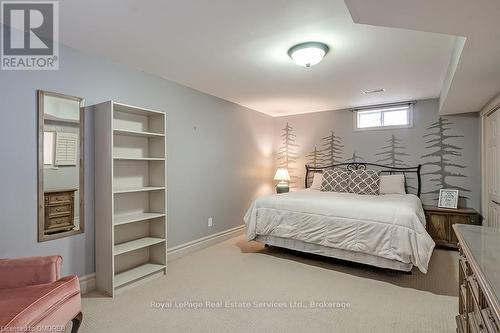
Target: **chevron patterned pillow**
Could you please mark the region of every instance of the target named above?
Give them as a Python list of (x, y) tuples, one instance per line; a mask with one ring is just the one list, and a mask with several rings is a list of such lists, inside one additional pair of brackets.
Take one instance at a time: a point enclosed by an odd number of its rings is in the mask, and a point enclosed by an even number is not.
[(332, 169), (328, 169), (323, 172), (323, 181), (321, 187), (321, 191), (340, 192), (349, 192), (350, 175), (351, 171), (345, 169), (337, 168)]
[(380, 172), (373, 170), (354, 170), (350, 175), (349, 192), (362, 195), (378, 195), (379, 193)]

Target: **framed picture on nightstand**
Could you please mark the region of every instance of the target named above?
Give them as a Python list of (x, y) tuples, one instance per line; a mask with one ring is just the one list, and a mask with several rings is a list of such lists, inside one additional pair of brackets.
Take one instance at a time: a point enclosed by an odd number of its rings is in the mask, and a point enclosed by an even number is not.
[(439, 196), (438, 207), (443, 208), (447, 208), (456, 209), (458, 206), (459, 191), (458, 190), (448, 189), (440, 189)]

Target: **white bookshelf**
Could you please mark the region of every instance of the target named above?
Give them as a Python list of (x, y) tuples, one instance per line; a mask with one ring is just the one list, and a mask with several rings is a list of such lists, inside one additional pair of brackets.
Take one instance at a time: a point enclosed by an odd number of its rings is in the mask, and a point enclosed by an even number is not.
[(166, 209), (167, 205), (166, 180), (166, 115), (162, 112), (109, 101), (85, 108), (94, 113), (95, 127), (95, 236), (96, 258), (96, 289), (112, 296), (121, 291), (156, 276), (166, 274), (167, 262), (167, 224)]

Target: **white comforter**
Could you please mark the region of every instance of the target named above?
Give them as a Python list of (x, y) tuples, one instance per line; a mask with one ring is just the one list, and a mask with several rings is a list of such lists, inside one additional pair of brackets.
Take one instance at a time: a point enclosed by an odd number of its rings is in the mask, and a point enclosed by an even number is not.
[(406, 263), (411, 263), (419, 268), (423, 273), (427, 272), (428, 264), (435, 244), (425, 229), (425, 217), (420, 199), (414, 195), (359, 195), (348, 193), (324, 192), (309, 189), (285, 194), (264, 196), (254, 201), (244, 218), (247, 229), (247, 240), (253, 240), (258, 235), (267, 235), (298, 240), (330, 247), (369, 254)]

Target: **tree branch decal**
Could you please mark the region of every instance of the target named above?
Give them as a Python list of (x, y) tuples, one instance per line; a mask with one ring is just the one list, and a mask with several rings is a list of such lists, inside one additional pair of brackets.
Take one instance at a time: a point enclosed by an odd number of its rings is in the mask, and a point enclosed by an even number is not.
[[(449, 142), (452, 139), (463, 138), (463, 135), (449, 135), (448, 133), (453, 123), (446, 118), (440, 117), (438, 121), (433, 123), (426, 129), (432, 132), (422, 136), (428, 139), (426, 149), (431, 150), (430, 152), (421, 156), (421, 159), (430, 160), (422, 164), (427, 171), (422, 173), (423, 176), (430, 176), (429, 181), (423, 184), (431, 185), (434, 189), (422, 193), (425, 194), (435, 194), (434, 199), (437, 199), (439, 190), (443, 188), (451, 188), (460, 190), (462, 192), (472, 192), (468, 189), (451, 183), (454, 178), (466, 178), (467, 176), (459, 172), (466, 167), (453, 161), (453, 157), (461, 157), (463, 148)], [(461, 196), (462, 198), (469, 199), (467, 196)], [(430, 171), (431, 167), (434, 170)]]
[(330, 135), (321, 139), (324, 141), (322, 146), (323, 148), (319, 151), (324, 155), (321, 161), (323, 165), (331, 165), (339, 163), (342, 161), (342, 150), (344, 146), (342, 144), (342, 137), (336, 136), (334, 131), (332, 130)]
[(394, 167), (405, 167), (409, 166), (399, 157), (405, 156), (409, 156), (409, 154), (402, 152), (407, 148), (401, 145), (401, 140), (392, 135), (390, 139), (385, 142), (390, 144), (381, 148), (381, 152), (375, 154), (375, 156), (379, 156), (382, 157), (375, 162), (378, 163), (389, 166)]
[(282, 144), (278, 150), (278, 157), (279, 167), (283, 168), (287, 168), (291, 179), (289, 183), (291, 187), (296, 187), (297, 182), (300, 178), (295, 175), (296, 168), (296, 164), (298, 159), (298, 155), (297, 151), (298, 145), (296, 142), (296, 136), (294, 133), (293, 127), (287, 122), (286, 126), (282, 130), (281, 138), (282, 140)]
[(315, 146), (313, 150), (309, 154), (305, 156), (308, 160), (307, 159), (307, 164), (313, 167), (317, 167), (320, 166), (323, 159), (323, 154), (318, 150), (316, 146)]
[[(393, 167), (400, 167), (402, 168), (410, 166), (401, 158), (410, 155), (404, 152), (407, 148), (401, 144), (402, 140), (397, 138), (395, 135), (391, 135), (391, 138), (386, 141), (389, 144), (381, 148), (381, 152), (374, 154), (377, 156), (382, 157), (374, 163), (379, 163), (385, 165)], [(405, 174), (405, 178), (407, 189), (416, 190), (416, 187), (408, 184), (416, 184), (416, 179), (410, 175)]]

